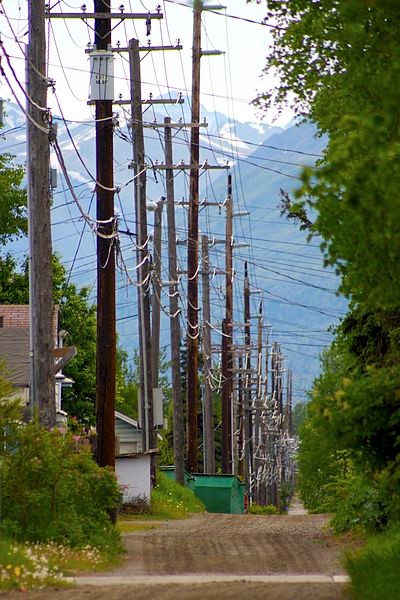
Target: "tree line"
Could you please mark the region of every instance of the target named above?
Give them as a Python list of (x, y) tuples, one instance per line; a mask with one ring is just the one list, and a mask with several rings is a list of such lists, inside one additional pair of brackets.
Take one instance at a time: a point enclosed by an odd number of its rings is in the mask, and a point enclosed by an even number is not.
[(274, 72), (279, 80), (275, 88), (259, 96), (256, 102), (262, 109), (291, 106), (300, 119), (307, 119), (315, 124), (319, 135), (327, 134), (328, 140), (322, 159), (302, 172), (302, 184), (292, 197), (282, 192), (282, 212), (309, 231), (309, 239), (319, 240), (325, 264), (334, 269), (340, 279), (339, 292), (349, 299), (348, 313), (337, 328), (334, 342), (321, 358), (321, 374), (314, 383), (301, 432), (299, 485), (306, 506), (312, 510), (335, 511), (337, 526), (342, 529), (359, 524), (378, 528), (397, 521), (400, 515), (400, 278), (398, 274), (400, 259), (400, 204), (398, 200), (400, 181), (399, 79), (400, 73), (400, 7), (395, 0), (315, 0), (291, 0), (280, 2), (266, 2), (268, 22), (272, 24), (273, 41), (264, 73)]

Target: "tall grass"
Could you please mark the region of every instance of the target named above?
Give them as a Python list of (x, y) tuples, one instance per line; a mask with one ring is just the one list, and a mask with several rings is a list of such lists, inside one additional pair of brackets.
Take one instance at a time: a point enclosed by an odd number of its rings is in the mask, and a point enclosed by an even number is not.
[(157, 484), (152, 491), (151, 498), (151, 514), (158, 518), (173, 519), (179, 519), (187, 517), (192, 513), (204, 512), (205, 508), (201, 501), (197, 498), (192, 490), (187, 487), (182, 486), (174, 481), (161, 472), (157, 476)]
[(35, 588), (68, 586), (69, 582), (64, 576), (81, 571), (95, 571), (108, 569), (117, 564), (118, 557), (111, 559), (108, 555), (89, 545), (81, 548), (72, 548), (68, 546), (63, 546), (50, 541), (43, 543), (23, 543), (3, 537), (0, 541), (0, 590), (18, 589), (22, 591)]
[(361, 550), (348, 554), (345, 564), (347, 570), (351, 578), (350, 590), (350, 597), (354, 600), (399, 600), (400, 596), (399, 570), (400, 564), (400, 524), (397, 524), (387, 531), (378, 535), (372, 536)]

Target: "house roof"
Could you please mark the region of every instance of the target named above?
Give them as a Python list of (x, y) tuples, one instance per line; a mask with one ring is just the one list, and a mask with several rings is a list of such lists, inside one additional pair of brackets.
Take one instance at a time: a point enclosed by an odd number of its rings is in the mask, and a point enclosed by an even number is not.
[(8, 377), (13, 384), (19, 387), (28, 387), (30, 380), (30, 367), (29, 344), (29, 328), (17, 327), (19, 328), (0, 328), (0, 360), (4, 360), (8, 373)]
[(130, 425), (136, 429), (138, 429), (138, 421), (120, 412), (116, 411), (115, 412), (115, 418), (120, 420)]
[[(30, 368), (29, 305), (17, 305), (0, 305), (0, 361), (4, 361), (6, 365), (8, 379), (17, 387), (28, 387), (30, 384)], [(54, 346), (54, 357), (55, 363), (53, 369), (53, 375), (56, 375), (64, 366), (68, 360), (74, 356), (76, 352), (75, 347), (69, 347), (57, 348), (58, 344), (58, 306), (53, 306), (52, 330), (52, 334)]]

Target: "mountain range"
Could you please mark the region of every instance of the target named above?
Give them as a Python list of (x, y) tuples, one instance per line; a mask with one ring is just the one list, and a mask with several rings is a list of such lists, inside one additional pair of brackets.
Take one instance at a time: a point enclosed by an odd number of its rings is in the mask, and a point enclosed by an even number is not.
[[(264, 317), (271, 327), (266, 328), (270, 340), (278, 341), (294, 374), (294, 397), (301, 402), (319, 369), (319, 353), (332, 341), (332, 332), (327, 330), (346, 312), (346, 301), (337, 295), (338, 280), (332, 271), (323, 268), (318, 238), (307, 242), (307, 234), (280, 216), (280, 189), (290, 193), (300, 185), (299, 175), (303, 166), (312, 165), (321, 155), (327, 139), (318, 136), (312, 123), (293, 124), (282, 129), (262, 123), (240, 123), (221, 113), (207, 113), (204, 109), (201, 114), (208, 126), (201, 128), (200, 159), (213, 166), (225, 166), (228, 161), (232, 172), (234, 212), (249, 214), (234, 219), (234, 301), (236, 322), (243, 323), (243, 292), (244, 260), (248, 265), (252, 297), (252, 317), (256, 317), (262, 299)], [(53, 191), (52, 216), (53, 245), (75, 282), (95, 289), (96, 256), (95, 251), (95, 234), (83, 220), (63, 176), (59, 171), (57, 188)], [(95, 216), (94, 174), (95, 170), (95, 122), (65, 122), (61, 117), (53, 116), (58, 125), (58, 139), (76, 195), (86, 213)], [(227, 193), (226, 169), (200, 171), (200, 199), (204, 200), (200, 212), (199, 228), (216, 242), (210, 245), (210, 264), (217, 270), (224, 269), (224, 251), (219, 242), (224, 235), (225, 227), (224, 201)], [(133, 156), (129, 123), (121, 106), (115, 119), (114, 174), (118, 190), (115, 201), (121, 231), (135, 233), (132, 173), (129, 167)], [(137, 344), (136, 289), (127, 279), (136, 280), (134, 236), (121, 234), (120, 245), (124, 269), (118, 274), (117, 319), (120, 344), (127, 349), (130, 359)], [(157, 112), (144, 112), (146, 160), (149, 164), (147, 194), (149, 201), (165, 196), (164, 172), (156, 167), (164, 161), (162, 115), (157, 105)], [(15, 105), (8, 102), (0, 150), (15, 155), (15, 162), (25, 162), (25, 117)], [(175, 180), (177, 235), (181, 270), (185, 270), (185, 241), (187, 230), (188, 174), (177, 169)], [(220, 341), (219, 331), (224, 301), (224, 277), (216, 275), (210, 280), (214, 344)], [(174, 163), (188, 162), (190, 131), (174, 128)], [(164, 107), (174, 123), (189, 121), (186, 104)], [(168, 352), (168, 297), (165, 290), (162, 299), (163, 313), (161, 343)], [(27, 249), (26, 239), (5, 248), (19, 258)], [(183, 274), (181, 285), (183, 308), (181, 323), (183, 332), (185, 327), (185, 282)], [(164, 229), (162, 251), (166, 266), (166, 228)], [(148, 212), (149, 232), (152, 228), (152, 215)], [(162, 280), (169, 280), (165, 267)], [(254, 318), (253, 327), (255, 336), (256, 322)], [(54, 156), (51, 163), (57, 168)]]

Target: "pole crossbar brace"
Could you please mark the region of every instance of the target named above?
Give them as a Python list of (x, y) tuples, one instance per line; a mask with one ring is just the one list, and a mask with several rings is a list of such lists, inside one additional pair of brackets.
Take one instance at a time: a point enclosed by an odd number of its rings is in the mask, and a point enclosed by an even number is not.
[[(223, 207), (223, 203), (221, 202), (207, 202), (201, 201), (200, 203), (199, 201), (199, 206), (203, 207), (204, 206), (212, 206)], [(175, 204), (179, 206), (189, 206), (191, 202), (187, 201), (176, 201)], [(208, 244), (212, 246), (214, 242), (210, 239), (208, 243)]]
[[(182, 50), (183, 46), (181, 44), (172, 45), (162, 46), (161, 45), (153, 46), (148, 45), (146, 46), (139, 46), (139, 52), (160, 51)], [(112, 47), (112, 51), (116, 53), (129, 52), (129, 48), (124, 46), (115, 46), (117, 47)], [(86, 50), (86, 52), (90, 52), (90, 50)]]
[[(197, 123), (192, 123), (178, 122), (176, 123), (172, 123), (167, 126), (171, 128), (172, 129), (178, 129), (188, 127), (208, 127), (208, 123), (207, 122)], [(159, 128), (165, 128), (166, 126), (164, 123), (150, 122), (146, 123), (143, 124), (144, 128), (150, 128), (154, 129)]]
[(225, 53), (224, 51), (216, 50), (202, 50), (200, 54), (202, 55), (200, 56), (215, 56), (224, 55)]
[(226, 169), (230, 169), (230, 164), (222, 165), (210, 165), (206, 162), (198, 165), (194, 164), (179, 163), (175, 165), (167, 165), (160, 163), (155, 162), (155, 163), (148, 166), (155, 170), (183, 170), (200, 169), (207, 170)]
[(72, 19), (76, 18), (84, 20), (91, 19), (117, 19), (121, 20), (130, 19), (163, 19), (163, 15), (161, 12), (151, 13), (127, 13), (123, 12), (115, 13), (91, 12), (68, 12), (54, 13), (48, 10), (45, 13), (45, 17), (48, 18)]
[[(140, 102), (144, 105), (157, 105), (157, 104), (161, 105), (180, 104), (184, 104), (184, 99), (181, 97), (175, 100), (169, 99), (145, 99)], [(131, 105), (131, 101), (129, 100), (118, 99), (113, 101), (113, 105)], [(91, 100), (87, 101), (87, 105), (95, 105), (96, 101)]]

